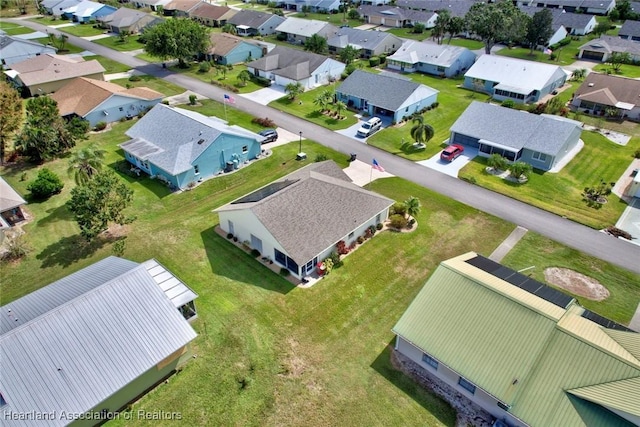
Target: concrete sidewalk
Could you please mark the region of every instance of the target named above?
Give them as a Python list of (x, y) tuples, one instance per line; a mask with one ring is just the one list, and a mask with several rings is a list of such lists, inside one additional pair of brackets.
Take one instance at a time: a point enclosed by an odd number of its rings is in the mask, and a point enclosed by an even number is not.
[(517, 226), (510, 234), (494, 251), (488, 258), (496, 262), (501, 262), (502, 260), (508, 253), (519, 241), (526, 233), (528, 231), (525, 227)]

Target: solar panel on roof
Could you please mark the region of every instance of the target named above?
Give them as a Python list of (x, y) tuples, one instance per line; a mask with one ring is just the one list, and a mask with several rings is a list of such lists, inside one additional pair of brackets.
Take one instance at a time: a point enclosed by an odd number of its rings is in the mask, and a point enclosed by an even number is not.
[(298, 179), (294, 180), (288, 180), (276, 182), (272, 183), (245, 196), (231, 203), (232, 204), (237, 204), (250, 203), (257, 202), (264, 199), (269, 196), (276, 193), (281, 190), (299, 181)]
[(524, 290), (562, 308), (566, 308), (574, 298), (533, 279), (518, 272), (493, 261), (478, 254), (477, 256), (465, 261), (469, 264)]
[(612, 329), (628, 332), (635, 332), (630, 329), (611, 320), (585, 309), (581, 316), (582, 317), (607, 328)]

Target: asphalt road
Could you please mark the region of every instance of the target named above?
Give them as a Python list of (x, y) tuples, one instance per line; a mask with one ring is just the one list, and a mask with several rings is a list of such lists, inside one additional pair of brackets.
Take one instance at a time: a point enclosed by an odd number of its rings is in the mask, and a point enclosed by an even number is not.
[[(275, 121), (277, 125), (295, 133), (302, 132), (304, 137), (311, 139), (347, 155), (352, 152), (357, 153), (359, 160), (370, 162), (374, 158), (389, 172), (473, 207), (543, 235), (561, 243), (640, 274), (640, 246), (628, 243), (561, 217), (499, 194), (451, 177), (357, 141), (298, 118), (266, 106), (260, 105), (236, 95), (234, 107), (258, 117), (267, 117)], [(121, 52), (115, 51), (74, 36), (69, 35), (68, 42), (137, 69), (144, 73), (164, 79), (215, 100), (223, 101), (224, 90), (196, 79), (168, 71), (155, 64), (151, 64)], [(58, 34), (57, 31), (31, 21), (7, 19), (36, 30)], [(429, 210), (429, 201), (422, 200), (423, 207)]]

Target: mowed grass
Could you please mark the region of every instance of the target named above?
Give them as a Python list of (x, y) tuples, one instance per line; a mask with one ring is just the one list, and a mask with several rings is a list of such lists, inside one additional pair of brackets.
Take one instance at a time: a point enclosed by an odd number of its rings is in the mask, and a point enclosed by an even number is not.
[(19, 26), (15, 26), (15, 27), (6, 28), (2, 28), (5, 33), (12, 36), (25, 34), (29, 34), (34, 32), (34, 30), (29, 28)]
[(392, 28), (386, 31), (387, 32), (393, 34), (398, 37), (405, 39), (410, 39), (420, 41), (426, 40), (430, 38), (430, 34), (428, 31), (424, 31), (421, 33), (417, 33), (413, 32), (413, 28)]
[(305, 19), (321, 21), (330, 23), (338, 27), (346, 25), (350, 27), (356, 27), (364, 24), (363, 20), (357, 19), (349, 19), (347, 15), (346, 20), (345, 19), (345, 14), (343, 13), (326, 14), (316, 13), (307, 13), (306, 15), (303, 13), (296, 13), (289, 16), (293, 17)]
[(539, 171), (534, 172), (526, 184), (516, 184), (486, 173), (486, 158), (477, 157), (460, 171), (459, 178), (474, 181), (479, 185), (573, 220), (596, 229), (601, 229), (615, 224), (627, 205), (614, 194), (608, 196), (608, 202), (598, 209), (587, 206), (581, 195), (584, 188), (597, 185), (602, 178), (605, 182), (616, 182), (633, 159), (633, 152), (640, 148), (640, 139), (636, 137), (631, 140), (627, 146), (617, 145), (596, 132), (584, 131), (581, 137), (585, 144), (579, 154), (557, 174)]
[(640, 301), (640, 276), (573, 249), (561, 245), (554, 241), (529, 231), (523, 238), (507, 255), (502, 262), (513, 269), (518, 270), (533, 266), (536, 268), (527, 270), (526, 274), (530, 275), (538, 281), (545, 282), (544, 273), (545, 269), (552, 267), (567, 268), (578, 272), (597, 280), (610, 291), (610, 297), (600, 302), (596, 302), (583, 297), (573, 295), (581, 305), (599, 314), (606, 313), (606, 317), (617, 322), (627, 325), (630, 321)]
[(622, 64), (617, 72), (611, 68), (611, 66), (607, 64), (597, 64), (592, 70), (602, 73), (608, 73), (612, 75), (617, 76), (631, 78), (640, 78), (640, 67), (636, 65), (630, 64)]
[(93, 42), (112, 49), (119, 51), (130, 51), (144, 48), (144, 44), (139, 42), (139, 35), (135, 35), (126, 37), (123, 42), (118, 36), (114, 36), (106, 38), (95, 40)]
[(459, 38), (452, 38), (450, 43), (448, 39), (445, 39), (445, 43), (450, 44), (456, 46), (464, 47), (471, 50), (483, 49), (485, 44), (480, 41), (471, 39)]
[(83, 57), (86, 61), (93, 60), (98, 60), (102, 65), (105, 69), (105, 74), (109, 74), (116, 73), (125, 72), (131, 69), (131, 67), (113, 60), (99, 55), (94, 55), (90, 56)]
[(185, 92), (186, 89), (162, 79), (147, 75), (140, 75), (140, 81), (130, 81), (128, 78), (112, 80), (111, 82), (118, 84), (124, 87), (141, 87), (147, 87), (157, 91), (167, 96), (173, 96)]
[(238, 125), (251, 131), (258, 132), (264, 129), (264, 127), (252, 122), (253, 116), (236, 109), (229, 106), (226, 107), (222, 102), (219, 102), (209, 99), (198, 101), (197, 105), (182, 105), (179, 107), (189, 110), (197, 112), (206, 116), (214, 116), (227, 121), (231, 125)]
[(54, 18), (53, 16), (38, 16), (40, 17), (29, 18), (30, 21), (38, 23), (42, 25), (51, 26), (61, 25), (64, 24), (71, 23), (71, 21), (58, 18)]
[(227, 69), (224, 71), (216, 69), (213, 65), (207, 72), (201, 72), (199, 69), (200, 63), (195, 62), (188, 64), (188, 68), (181, 68), (176, 65), (169, 67), (170, 70), (174, 72), (187, 75), (207, 83), (214, 81), (235, 87), (239, 93), (250, 93), (263, 88), (263, 87), (250, 80), (248, 80), (244, 85), (238, 78), (239, 73), (247, 69), (246, 65), (240, 64), (233, 65), (231, 70)]
[(58, 28), (59, 31), (80, 37), (86, 37), (99, 35), (105, 33), (105, 29), (98, 28), (94, 28), (92, 24), (87, 23), (85, 24), (80, 24), (72, 26)]

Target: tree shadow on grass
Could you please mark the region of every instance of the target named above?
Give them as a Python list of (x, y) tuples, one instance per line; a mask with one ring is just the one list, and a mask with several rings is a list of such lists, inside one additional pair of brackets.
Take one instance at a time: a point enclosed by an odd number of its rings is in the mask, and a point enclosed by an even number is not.
[(46, 210), (49, 215), (45, 217), (38, 220), (38, 225), (41, 226), (61, 221), (68, 221), (70, 222), (74, 220), (74, 216), (72, 212), (67, 208), (66, 204)]
[(125, 160), (119, 160), (108, 165), (116, 172), (116, 173), (130, 184), (136, 184), (141, 185), (148, 189), (160, 199), (172, 194), (171, 190), (167, 186), (167, 185), (157, 180), (151, 178), (144, 172), (140, 170), (139, 175), (132, 171), (133, 165)]
[(201, 232), (201, 235), (207, 257), (213, 274), (225, 277), (241, 283), (245, 283), (264, 288), (264, 289), (286, 294), (296, 287), (290, 282), (272, 271), (257, 258), (255, 258), (248, 253), (236, 246), (232, 241), (228, 241), (222, 237), (215, 231), (215, 227), (211, 227)]
[(74, 263), (92, 256), (95, 252), (106, 244), (110, 242), (110, 239), (98, 238), (91, 242), (87, 242), (80, 234), (71, 236), (64, 237), (57, 242), (50, 245), (36, 256), (37, 259), (42, 261), (42, 268), (58, 266), (67, 267)]
[(417, 383), (411, 378), (402, 372), (398, 370), (392, 365), (391, 358), (395, 343), (394, 337), (385, 348), (371, 364), (370, 367), (372, 368), (396, 387), (423, 407), (428, 411), (443, 424), (453, 426), (455, 423), (456, 414), (454, 409), (445, 401)]

